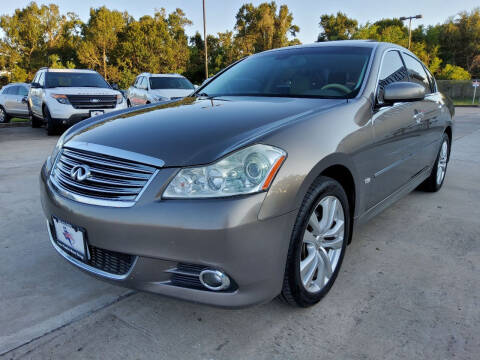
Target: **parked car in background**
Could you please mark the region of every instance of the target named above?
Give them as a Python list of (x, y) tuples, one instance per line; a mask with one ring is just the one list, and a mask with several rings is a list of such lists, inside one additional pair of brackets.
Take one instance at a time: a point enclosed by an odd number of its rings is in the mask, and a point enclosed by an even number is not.
[(195, 86), (185, 77), (179, 74), (159, 74), (141, 73), (135, 80), (134, 84), (127, 90), (127, 96), (128, 106), (135, 106), (181, 98), (185, 97), (193, 93)]
[(39, 127), (45, 123), (48, 135), (57, 134), (62, 127), (69, 126), (90, 117), (126, 108), (126, 102), (122, 94), (110, 86), (98, 72), (91, 70), (41, 68), (36, 74), (32, 82), (28, 96), (28, 104), (32, 127)]
[(29, 115), (27, 103), (27, 99), (30, 85), (26, 83), (12, 83), (3, 87), (0, 91), (0, 123), (4, 123), (9, 122), (12, 117), (27, 118)]
[[(338, 274), (354, 229), (419, 186), (430, 192), (437, 192), (444, 183), (452, 142), (454, 109), (449, 99), (439, 92), (435, 80), (428, 70), (412, 52), (398, 45), (366, 41), (332, 41), (267, 51), (247, 57), (219, 74), (191, 96), (181, 100), (87, 120), (73, 127), (62, 136), (41, 170), (41, 200), (52, 245), (69, 262), (90, 274), (117, 284), (188, 300), (226, 307), (239, 307), (268, 301), (280, 294), (290, 304), (305, 307), (317, 303), (331, 288)], [(404, 258), (415, 257), (415, 249), (405, 249)]]

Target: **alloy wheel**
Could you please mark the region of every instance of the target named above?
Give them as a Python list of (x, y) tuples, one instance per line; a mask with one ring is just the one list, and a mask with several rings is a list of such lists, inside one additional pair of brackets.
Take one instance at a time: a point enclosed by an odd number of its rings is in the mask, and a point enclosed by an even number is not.
[(1, 109), (0, 107), (0, 123), (1, 123), (5, 122), (6, 116), (5, 112), (2, 107)]
[(337, 268), (342, 251), (345, 234), (345, 218), (343, 208), (339, 199), (334, 196), (326, 196), (319, 201), (315, 207), (309, 219), (308, 224), (304, 232), (300, 263), (300, 275), (303, 286), (308, 292), (315, 293), (319, 292), (328, 282)]
[(442, 183), (445, 176), (447, 164), (448, 156), (448, 146), (447, 141), (444, 141), (441, 148), (438, 161), (436, 179), (438, 186)]

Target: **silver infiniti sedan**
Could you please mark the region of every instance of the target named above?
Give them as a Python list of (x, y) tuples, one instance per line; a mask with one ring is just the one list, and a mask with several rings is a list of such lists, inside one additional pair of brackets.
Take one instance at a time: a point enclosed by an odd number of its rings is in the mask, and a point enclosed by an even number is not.
[(225, 307), (240, 307), (266, 302), (279, 295), (291, 304), (306, 307), (317, 303), (331, 288), (340, 270), (345, 253), (355, 228), (416, 188), (431, 192), (439, 191), (444, 181), (451, 148), (454, 110), (450, 101), (438, 91), (434, 77), (413, 53), (397, 45), (365, 41), (341, 41), (291, 47), (264, 52), (239, 61), (218, 74), (187, 98), (122, 110), (80, 122), (65, 132), (41, 170), (41, 197), (51, 244), (61, 256), (76, 267), (96, 277), (124, 286), (187, 300)]

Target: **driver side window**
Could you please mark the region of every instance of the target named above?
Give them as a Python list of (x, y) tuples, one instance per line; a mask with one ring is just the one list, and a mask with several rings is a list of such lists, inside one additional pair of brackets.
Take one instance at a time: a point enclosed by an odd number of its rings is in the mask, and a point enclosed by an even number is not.
[(389, 50), (385, 55), (382, 62), (379, 74), (379, 80), (378, 84), (376, 98), (377, 96), (377, 103), (382, 104), (384, 103), (383, 94), (385, 86), (391, 83), (397, 82), (408, 81), (408, 74), (407, 70), (404, 65), (399, 52), (395, 50)]

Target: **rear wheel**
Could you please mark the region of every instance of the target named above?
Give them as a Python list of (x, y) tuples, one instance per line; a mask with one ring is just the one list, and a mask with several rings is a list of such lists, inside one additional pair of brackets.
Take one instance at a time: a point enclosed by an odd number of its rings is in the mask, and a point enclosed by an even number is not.
[(58, 134), (59, 130), (59, 126), (57, 122), (53, 119), (52, 118), (47, 107), (45, 107), (43, 113), (44, 113), (44, 117), (46, 124), (46, 130), (48, 135), (50, 136)]
[(10, 116), (6, 113), (5, 109), (1, 106), (0, 107), (0, 123), (8, 123), (10, 120)]
[(306, 307), (316, 304), (329, 291), (337, 276), (341, 266), (350, 234), (350, 212), (346, 193), (338, 182), (328, 177), (319, 177), (307, 193), (299, 212), (293, 231), (288, 254), (283, 287), (281, 296), (290, 304), (302, 307)]
[(444, 134), (440, 148), (434, 165), (431, 172), (430, 176), (421, 184), (420, 188), (428, 192), (435, 192), (439, 190), (443, 185), (447, 169), (448, 161), (449, 160), (450, 144), (449, 138), (447, 134)]

